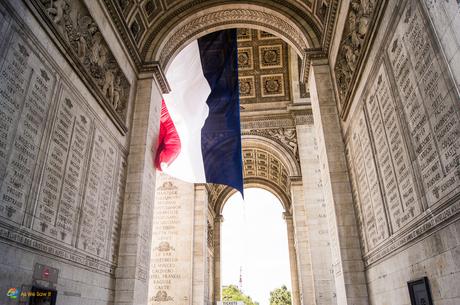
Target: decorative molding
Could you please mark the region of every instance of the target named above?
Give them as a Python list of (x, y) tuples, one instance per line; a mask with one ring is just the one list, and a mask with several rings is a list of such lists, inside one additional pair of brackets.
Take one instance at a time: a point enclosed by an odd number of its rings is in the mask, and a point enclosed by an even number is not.
[(99, 28), (83, 2), (79, 1), (68, 2), (64, 0), (51, 1), (43, 0), (30, 0), (39, 18), (44, 24), (45, 28), (52, 32), (51, 36), (60, 48), (63, 54), (74, 67), (75, 71), (80, 75), (89, 89), (123, 135), (127, 132), (126, 119), (127, 106), (129, 101), (130, 85), (127, 79), (112, 53)]
[(284, 128), (295, 127), (295, 123), (293, 119), (291, 118), (266, 118), (264, 119), (255, 120), (247, 121), (242, 121), (241, 124), (241, 128), (243, 131), (248, 130), (256, 129), (275, 128)]
[[(126, 21), (124, 12), (128, 12), (131, 8), (133, 4), (133, 0), (102, 0), (105, 5), (112, 20), (126, 47), (137, 68), (140, 68), (142, 64), (142, 60), (140, 56), (139, 51), (137, 47), (134, 39), (129, 31)], [(113, 2), (119, 2), (116, 4)]]
[[(183, 1), (185, 4), (179, 7), (175, 10), (171, 11), (170, 14), (160, 22), (156, 24), (145, 41), (144, 45), (140, 52), (146, 60), (149, 53), (152, 49), (152, 45), (154, 41), (160, 34), (163, 29), (171, 26), (169, 24), (171, 16), (176, 16), (183, 15), (188, 11), (192, 14), (200, 15), (191, 9), (200, 7), (200, 13), (202, 13), (205, 9), (213, 7), (213, 5), (206, 7), (202, 5), (210, 0), (196, 0), (187, 2)], [(311, 11), (300, 8), (292, 1), (280, 0), (271, 0), (270, 3), (276, 4), (272, 6), (266, 4), (260, 9), (264, 10), (268, 9), (275, 10), (278, 5), (296, 14), (298, 19), (307, 22), (309, 26), (304, 32), (315, 36), (311, 39), (316, 39), (320, 40), (322, 33), (321, 25), (315, 21)], [(264, 26), (266, 27), (274, 23), (264, 23), (266, 24), (252, 23), (254, 24)], [(239, 24), (240, 19), (235, 19), (233, 23), (237, 20)], [(337, 2), (340, 0), (331, 0)], [(170, 12), (167, 11), (166, 10), (165, 14)], [(276, 29), (275, 25), (272, 29)], [(249, 2), (253, 4), (253, 1)], [(261, 4), (257, 2), (255, 4)], [(104, 0), (109, 1), (111, 0)]]
[(153, 73), (154, 78), (161, 90), (161, 93), (166, 94), (170, 92), (171, 90), (167, 80), (164, 72), (158, 62), (155, 62), (143, 65), (140, 71), (140, 73)]
[(207, 244), (208, 248), (213, 249), (214, 247), (214, 228), (208, 218), (207, 221)]
[(417, 240), (424, 235), (429, 234), (430, 232), (439, 230), (443, 227), (440, 225), (450, 220), (454, 221), (454, 220), (459, 218), (460, 214), (460, 201), (458, 197), (457, 200), (449, 205), (444, 209), (434, 215), (433, 215), (432, 211), (426, 211), (422, 217), (423, 218), (422, 222), (418, 222), (405, 230), (405, 233), (393, 235), (389, 238), (377, 248), (364, 256), (364, 260), (366, 268), (376, 263), (389, 255), (394, 254), (405, 246)]
[(245, 179), (252, 178), (258, 178), (265, 179), (277, 185), (289, 199), (290, 192), (289, 187), (288, 171), (281, 160), (271, 153), (262, 149), (254, 148), (243, 148), (242, 150), (243, 160), (243, 174)]
[(313, 125), (314, 123), (313, 116), (312, 114), (308, 114), (306, 115), (296, 115), (295, 118), (295, 124), (298, 125)]
[(279, 144), (283, 146), (293, 154), (298, 162), (299, 162), (298, 148), (297, 137), (295, 128), (285, 128), (281, 127), (276, 129), (254, 129), (247, 131), (243, 131), (242, 135), (256, 135), (261, 136), (272, 139)]
[(63, 260), (81, 265), (93, 271), (97, 271), (114, 275), (117, 264), (117, 259), (112, 263), (95, 256), (89, 254), (73, 247), (62, 245), (62, 244), (43, 237), (43, 235), (33, 233), (28, 230), (12, 227), (4, 223), (0, 223), (0, 237), (21, 246), (27, 247), (35, 251), (48, 254)]
[[(138, 69), (142, 69), (143, 61), (150, 61), (147, 57), (152, 50), (151, 45), (157, 39), (164, 28), (168, 28), (168, 23), (172, 20), (167, 16), (174, 16), (183, 15), (189, 12), (193, 13), (193, 9), (200, 6), (202, 8), (211, 8), (213, 5), (205, 7), (205, 0), (183, 1), (183, 5), (179, 6), (174, 10), (161, 8), (161, 5), (155, 5), (154, 14), (147, 13), (147, 5), (154, 2), (141, 1), (132, 13), (133, 1), (127, 0), (103, 0), (108, 12), (112, 19)], [(276, 10), (277, 5), (281, 5), (298, 16), (299, 20), (306, 20), (310, 28), (302, 30), (308, 33), (321, 42), (321, 49), (327, 52), (331, 40), (336, 18), (339, 0), (323, 0), (317, 1), (326, 5), (325, 18), (321, 19), (318, 14), (318, 3), (317, 6), (317, 12), (313, 13), (311, 7), (308, 9), (300, 7), (297, 3), (284, 0), (273, 0), (274, 5), (266, 7)], [(141, 11), (146, 15), (149, 22), (148, 27), (153, 29), (146, 34), (143, 43), (137, 47), (136, 42), (129, 29), (127, 15), (133, 16)], [(168, 15), (159, 22), (154, 22), (153, 15)], [(262, 23), (253, 23), (264, 27), (273, 23), (260, 24)], [(314, 20), (322, 20), (321, 24)], [(300, 52), (307, 47), (301, 47)], [(318, 48), (319, 45), (309, 47)], [(130, 18), (131, 23), (133, 18)], [(165, 63), (161, 62), (162, 66)]]
[(330, 45), (334, 28), (338, 10), (339, 0), (331, 0), (330, 3), (327, 18), (325, 22), (325, 28), (323, 32), (322, 43), (322, 47), (324, 51), (330, 50), (329, 49)]
[(207, 13), (203, 15), (199, 15), (183, 24), (171, 35), (159, 53), (157, 59), (164, 68), (173, 55), (188, 41), (199, 34), (217, 26), (230, 25), (235, 24), (236, 19), (240, 23), (244, 23), (262, 26), (269, 28), (275, 33), (279, 33), (291, 42), (298, 51), (304, 50), (308, 47), (306, 42), (303, 38), (304, 34), (284, 20), (267, 12), (250, 9), (231, 9), (229, 8)]

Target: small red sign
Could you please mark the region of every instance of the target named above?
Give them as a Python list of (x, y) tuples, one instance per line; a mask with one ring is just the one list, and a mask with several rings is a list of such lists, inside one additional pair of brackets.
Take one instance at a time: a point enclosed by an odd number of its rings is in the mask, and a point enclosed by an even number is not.
[(48, 278), (49, 276), (49, 269), (48, 268), (44, 268), (43, 273), (42, 274), (43, 278)]

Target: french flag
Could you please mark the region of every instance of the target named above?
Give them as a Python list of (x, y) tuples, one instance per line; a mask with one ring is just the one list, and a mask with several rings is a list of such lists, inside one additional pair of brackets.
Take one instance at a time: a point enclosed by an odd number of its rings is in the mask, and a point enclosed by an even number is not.
[(232, 29), (211, 33), (193, 42), (180, 52), (171, 64), (166, 74), (171, 90), (169, 94), (164, 95), (161, 115), (160, 132), (155, 163), (157, 169), (182, 180), (194, 183), (211, 183), (228, 185), (243, 193), (239, 93), (237, 55), (236, 29)]

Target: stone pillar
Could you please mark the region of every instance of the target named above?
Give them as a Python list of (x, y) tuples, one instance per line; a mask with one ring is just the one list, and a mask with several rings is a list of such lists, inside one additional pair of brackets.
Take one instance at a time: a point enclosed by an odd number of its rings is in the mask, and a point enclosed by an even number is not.
[(327, 210), (323, 190), (318, 150), (313, 123), (313, 119), (311, 114), (301, 115), (296, 117), (296, 128), (304, 194), (308, 194), (305, 197), (305, 218), (308, 229), (308, 235), (311, 259), (316, 305), (325, 305), (336, 304), (334, 281), (332, 274), (332, 264), (330, 242), (330, 237), (328, 227)]
[(127, 178), (121, 228), (118, 264), (116, 271), (115, 304), (120, 305), (145, 305), (148, 301), (148, 273), (149, 267), (153, 208), (155, 192), (155, 170), (153, 162), (155, 152), (151, 150), (158, 136), (160, 111), (162, 98), (161, 93), (152, 75), (143, 75), (137, 82), (137, 90), (134, 108), (133, 121), (131, 128), (130, 150), (128, 160)]
[(223, 221), (223, 215), (217, 215), (214, 219), (214, 232), (213, 236), (214, 248), (214, 302), (221, 301), (221, 224)]
[(192, 295), (192, 305), (200, 305), (207, 304), (208, 286), (207, 246), (207, 215), (208, 207), (207, 194), (205, 186), (206, 185), (200, 184), (195, 185), (194, 210), (193, 244), (193, 272)]
[(309, 82), (314, 123), (318, 145), (319, 158), (321, 169), (322, 181), (326, 204), (328, 212), (329, 231), (331, 242), (335, 284), (337, 296), (337, 304), (342, 305), (348, 304), (359, 305), (369, 304), (368, 299), (366, 281), (358, 234), (346, 161), (343, 139), (328, 60), (324, 59), (313, 59), (311, 69)]
[(293, 216), (287, 212), (283, 212), (283, 216), (286, 222), (287, 228), (288, 243), (289, 251), (289, 256), (291, 276), (292, 294), (291, 293), (292, 301), (292, 305), (301, 305), (300, 299), (299, 288), (298, 270), (297, 261), (297, 256), (295, 246), (294, 233)]
[(295, 242), (297, 258), (298, 276), (300, 300), (302, 305), (311, 305), (316, 304), (315, 299), (310, 251), (310, 247), (308, 237), (308, 231), (305, 214), (305, 206), (304, 204), (305, 200), (302, 182), (300, 178), (294, 179), (291, 176), (291, 193)]

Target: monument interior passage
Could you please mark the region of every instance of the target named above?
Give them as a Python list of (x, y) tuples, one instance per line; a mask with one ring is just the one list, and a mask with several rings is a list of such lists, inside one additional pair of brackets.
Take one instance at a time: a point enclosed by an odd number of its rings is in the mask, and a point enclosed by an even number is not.
[(244, 188), (262, 188), (277, 197), (282, 206), (287, 233), (293, 305), (460, 305), (460, 0), (5, 0), (0, 0), (0, 304), (95, 305), (213, 305), (222, 300), (221, 235), (223, 205), (237, 190), (222, 184), (184, 182), (154, 168), (160, 125), (163, 96), (172, 90), (166, 74), (177, 55), (194, 41), (218, 30), (237, 29), (237, 54)]

